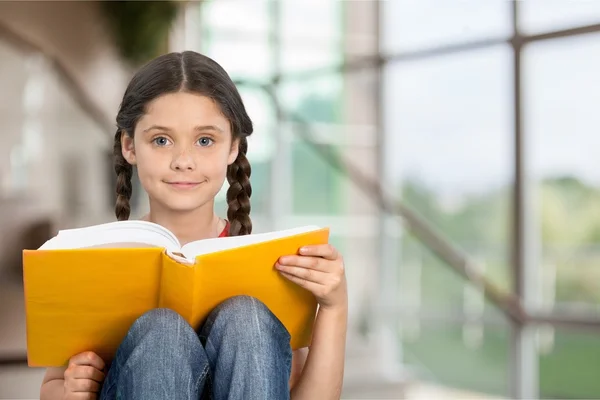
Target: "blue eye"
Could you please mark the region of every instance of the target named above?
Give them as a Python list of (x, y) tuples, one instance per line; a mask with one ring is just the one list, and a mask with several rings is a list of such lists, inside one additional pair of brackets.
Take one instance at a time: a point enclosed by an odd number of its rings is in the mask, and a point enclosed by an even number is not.
[(199, 139), (198, 142), (200, 146), (205, 147), (210, 146), (213, 142), (214, 141), (210, 138), (207, 137), (203, 137)]
[(161, 147), (165, 146), (169, 144), (169, 140), (165, 137), (157, 137), (153, 139), (153, 141), (157, 146)]

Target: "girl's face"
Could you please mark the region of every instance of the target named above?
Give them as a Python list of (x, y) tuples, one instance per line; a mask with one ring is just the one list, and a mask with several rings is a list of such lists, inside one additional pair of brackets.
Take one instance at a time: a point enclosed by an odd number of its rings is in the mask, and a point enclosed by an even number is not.
[(136, 165), (141, 183), (149, 197), (151, 206), (178, 212), (192, 211), (212, 201), (221, 188), (226, 177), (227, 167), (237, 158), (239, 141), (233, 141), (229, 122), (222, 114), (216, 103), (208, 97), (184, 92), (162, 95), (147, 105), (147, 112), (138, 122), (132, 139), (125, 134), (122, 138), (122, 149), (124, 157), (130, 164)]

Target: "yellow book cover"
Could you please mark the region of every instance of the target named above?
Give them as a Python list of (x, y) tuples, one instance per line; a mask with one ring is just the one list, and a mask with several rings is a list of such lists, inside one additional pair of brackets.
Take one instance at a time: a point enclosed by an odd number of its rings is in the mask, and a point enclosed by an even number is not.
[(32, 367), (64, 366), (72, 356), (83, 351), (93, 351), (106, 360), (111, 360), (132, 323), (145, 312), (155, 308), (170, 308), (177, 312), (197, 330), (215, 306), (233, 295), (249, 295), (260, 299), (280, 320), (290, 333), (292, 349), (296, 349), (310, 345), (317, 304), (311, 293), (282, 277), (273, 266), (280, 256), (296, 253), (301, 246), (328, 243), (330, 229), (311, 226), (259, 234), (202, 240), (181, 246), (173, 234), (159, 225), (141, 221), (121, 221), (112, 223), (62, 231), (38, 249), (23, 251), (28, 363)]

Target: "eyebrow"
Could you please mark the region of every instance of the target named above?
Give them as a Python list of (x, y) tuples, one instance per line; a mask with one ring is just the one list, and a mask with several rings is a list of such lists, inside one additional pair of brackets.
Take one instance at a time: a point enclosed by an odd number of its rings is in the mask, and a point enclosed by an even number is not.
[(196, 126), (194, 130), (199, 132), (206, 131), (214, 131), (219, 133), (223, 133), (223, 130), (220, 128), (214, 125), (203, 125), (201, 126)]
[[(195, 127), (194, 130), (198, 132), (207, 131), (214, 131), (219, 133), (223, 133), (222, 129), (214, 125), (201, 125)], [(153, 125), (143, 131), (145, 133), (146, 133), (152, 130), (160, 130), (168, 132), (173, 131), (170, 128), (158, 125)]]

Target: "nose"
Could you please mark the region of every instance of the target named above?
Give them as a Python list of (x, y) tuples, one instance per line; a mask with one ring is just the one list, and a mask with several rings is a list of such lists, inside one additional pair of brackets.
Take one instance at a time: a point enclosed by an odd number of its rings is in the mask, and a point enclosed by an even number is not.
[(194, 170), (196, 167), (195, 161), (193, 157), (190, 149), (185, 148), (176, 149), (171, 165), (172, 169), (177, 171), (190, 170)]

